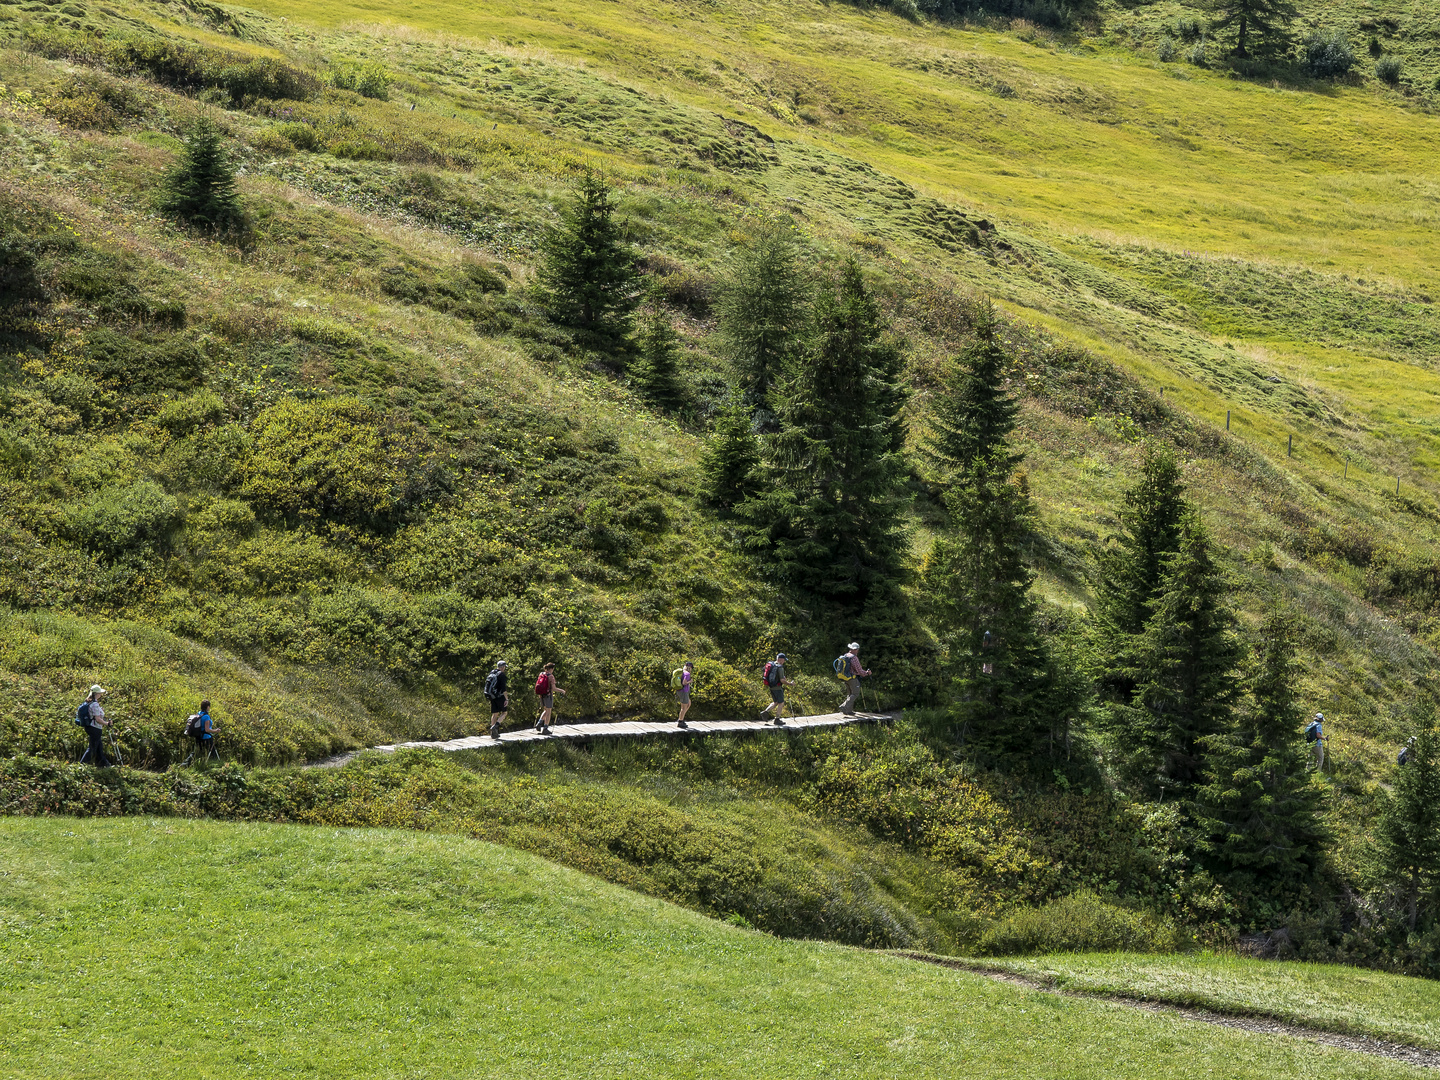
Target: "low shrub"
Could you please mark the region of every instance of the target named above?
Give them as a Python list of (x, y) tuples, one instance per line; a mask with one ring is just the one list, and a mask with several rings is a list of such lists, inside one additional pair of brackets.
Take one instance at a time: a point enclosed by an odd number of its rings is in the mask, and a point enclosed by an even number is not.
[(1169, 919), (1107, 901), (1092, 891), (1082, 890), (1037, 907), (1018, 910), (999, 920), (982, 934), (976, 952), (984, 956), (1027, 955), (1069, 952), (1126, 952), (1170, 953), (1193, 947), (1193, 939), (1178, 928)]
[(330, 84), (337, 89), (352, 91), (364, 97), (388, 101), (391, 76), (387, 68), (379, 62), (367, 62), (341, 61), (332, 68), (329, 77)]
[(112, 558), (144, 550), (168, 548), (171, 535), (183, 519), (178, 503), (153, 481), (141, 480), (127, 485), (106, 487), (68, 509), (65, 516), (67, 531), (75, 540), (91, 550)]
[(1403, 61), (1397, 56), (1382, 56), (1375, 65), (1375, 75), (1382, 82), (1392, 87), (1396, 87), (1400, 84), (1403, 73)]
[(1356, 56), (1343, 31), (1336, 29), (1328, 31), (1319, 30), (1313, 31), (1304, 39), (1300, 50), (1303, 65), (1308, 73), (1315, 78), (1338, 78), (1348, 73), (1356, 62)]
[(1186, 53), (1185, 59), (1189, 64), (1200, 67), (1208, 67), (1208, 54), (1206, 41), (1202, 40), (1195, 43)]
[(1179, 54), (1179, 46), (1173, 38), (1167, 36), (1160, 39), (1156, 49), (1156, 55), (1159, 60), (1166, 63), (1174, 61)]
[(301, 122), (292, 121), (276, 125), (273, 132), (285, 139), (294, 149), (309, 152), (317, 152), (323, 149), (323, 143), (319, 133), (313, 125)]

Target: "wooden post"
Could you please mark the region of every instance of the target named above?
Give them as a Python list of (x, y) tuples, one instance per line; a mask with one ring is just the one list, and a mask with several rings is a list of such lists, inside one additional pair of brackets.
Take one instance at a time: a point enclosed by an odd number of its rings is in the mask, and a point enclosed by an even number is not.
[(1395, 493), (1398, 497), (1400, 489), (1400, 480), (1397, 475), (1396, 484), (1396, 488)]
[(1344, 466), (1344, 474), (1342, 479), (1348, 479), (1348, 458), (1346, 458)]
[(1229, 432), (1231, 425), (1231, 411), (1227, 409), (1226, 427), (1226, 431)]
[(1287, 458), (1292, 456), (1293, 448), (1293, 434), (1288, 436), (1287, 437)]

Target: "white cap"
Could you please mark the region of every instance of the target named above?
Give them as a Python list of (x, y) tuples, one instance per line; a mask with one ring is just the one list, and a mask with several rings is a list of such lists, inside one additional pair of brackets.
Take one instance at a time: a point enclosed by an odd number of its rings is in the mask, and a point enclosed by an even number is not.
[(1314, 716), (1314, 719), (1323, 721), (1324, 718), (1322, 713), (1317, 712)]
[(860, 648), (860, 644), (857, 642), (850, 642), (848, 648), (852, 650), (857, 650)]
[(90, 693), (91, 695), (108, 693), (101, 685), (93, 684), (90, 688)]

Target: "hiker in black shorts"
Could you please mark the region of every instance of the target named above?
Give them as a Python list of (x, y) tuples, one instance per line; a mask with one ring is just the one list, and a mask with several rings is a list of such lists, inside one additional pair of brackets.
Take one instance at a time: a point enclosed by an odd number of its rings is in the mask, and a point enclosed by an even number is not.
[(550, 722), (553, 715), (555, 694), (565, 695), (566, 691), (558, 687), (555, 680), (555, 662), (547, 662), (536, 680), (535, 691), (540, 700), (541, 712), (535, 723), (535, 730), (548, 735), (550, 728)]
[(484, 694), (489, 704), (491, 712), (489, 726), (489, 733), (492, 739), (500, 739), (500, 729), (507, 716), (509, 704), (508, 691), (508, 666), (506, 660), (499, 660), (488, 675), (484, 687)]
[(774, 709), (774, 725), (783, 725), (781, 714), (785, 708), (785, 685), (793, 685), (793, 680), (786, 676), (784, 664), (789, 658), (783, 653), (778, 653), (774, 661), (765, 665), (762, 681), (771, 694), (772, 702), (760, 714), (762, 719), (770, 715)]

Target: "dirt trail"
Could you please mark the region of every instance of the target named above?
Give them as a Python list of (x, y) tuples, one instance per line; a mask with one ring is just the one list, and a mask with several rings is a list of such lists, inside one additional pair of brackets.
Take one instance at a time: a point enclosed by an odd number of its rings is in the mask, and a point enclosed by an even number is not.
[(1345, 1050), (1390, 1059), (1425, 1068), (1440, 1069), (1440, 1051), (1364, 1036), (1326, 1031), (1267, 1016), (1240, 1012), (1226, 1013), (1113, 994), (1065, 990), (1046, 980), (948, 958), (913, 952), (898, 952), (894, 954), (913, 960), (963, 971), (1038, 991), (1062, 996), (1101, 1001), (1143, 1011), (1173, 1015), (1189, 1020), (1264, 1034), (1289, 1036)]

